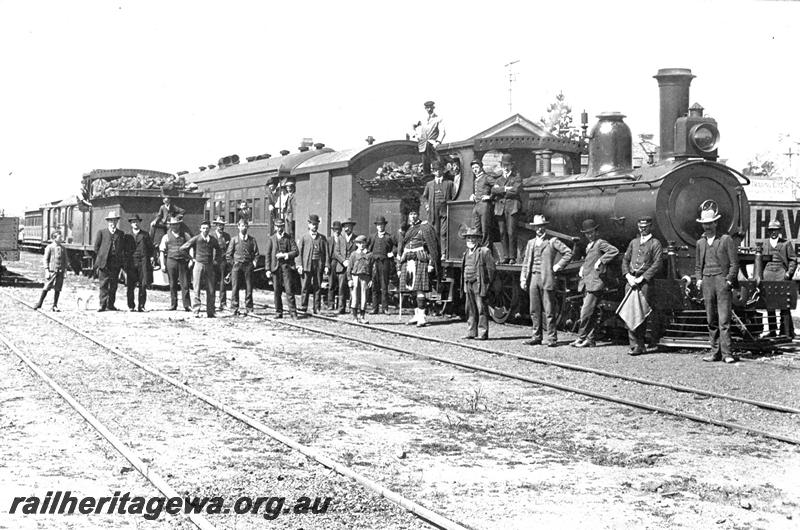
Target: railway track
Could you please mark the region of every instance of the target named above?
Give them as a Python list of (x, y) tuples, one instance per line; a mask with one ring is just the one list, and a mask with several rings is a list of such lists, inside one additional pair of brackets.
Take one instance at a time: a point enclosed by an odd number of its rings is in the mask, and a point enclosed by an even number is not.
[[(771, 431), (726, 420), (720, 420), (649, 403), (598, 392), (588, 388), (565, 385), (554, 381), (520, 374), (443, 355), (443, 352), (425, 353), (422, 348), (416, 349), (392, 345), (379, 338), (370, 338), (361, 333), (357, 336), (329, 329), (322, 329), (295, 321), (275, 321), (290, 327), (362, 344), (383, 350), (410, 355), (500, 377), (509, 378), (639, 409), (668, 415), (700, 423), (743, 432), (794, 445), (800, 445), (800, 437)], [(331, 323), (344, 328), (357, 328), (380, 335), (397, 337), (407, 340), (444, 346), (472, 353), (488, 354), (574, 372), (581, 372), (595, 376), (619, 380), (631, 384), (661, 388), (677, 392), (759, 408), (777, 414), (800, 414), (800, 409), (787, 405), (757, 401), (743, 397), (723, 394), (604, 371), (586, 367), (523, 355), (496, 349), (466, 344), (451, 340), (419, 335), (320, 315), (313, 315), (314, 319)], [(267, 316), (250, 313), (253, 318), (274, 320)]]
[[(144, 371), (196, 398), (214, 409), (227, 415), (274, 440), (312, 459), (324, 467), (354, 481), (367, 490), (377, 494), (407, 511), (433, 527), (448, 530), (468, 530), (464, 526), (441, 515), (355, 471), (350, 467), (329, 457), (324, 453), (308, 446), (268, 426), (259, 420), (219, 401), (215, 398), (183, 383), (158, 369), (83, 331), (52, 314), (36, 311), (37, 315), (59, 324), (63, 329), (68, 330), (106, 351), (111, 353)], [(65, 391), (8, 338), (0, 333), (0, 342), (4, 344), (29, 366), (31, 370), (44, 380), (76, 410), (104, 437), (149, 480), (161, 491), (170, 496), (178, 496), (170, 486), (150, 469), (135, 453), (125, 448), (125, 444), (115, 436), (100, 422), (89, 413), (87, 408)], [(32, 305), (8, 293), (2, 293), (7, 298), (32, 310)], [(198, 528), (209, 529), (214, 527), (202, 519), (192, 521)], [(155, 483), (150, 479), (155, 476)]]

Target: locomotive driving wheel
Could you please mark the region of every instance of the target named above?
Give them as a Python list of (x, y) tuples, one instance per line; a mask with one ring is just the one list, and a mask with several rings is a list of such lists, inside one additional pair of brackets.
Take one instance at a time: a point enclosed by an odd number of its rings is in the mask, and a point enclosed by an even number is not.
[(504, 271), (498, 271), (492, 283), (488, 304), (489, 314), (494, 321), (501, 324), (506, 322), (510, 316), (516, 313), (519, 304), (520, 296), (520, 288), (517, 282), (518, 275)]

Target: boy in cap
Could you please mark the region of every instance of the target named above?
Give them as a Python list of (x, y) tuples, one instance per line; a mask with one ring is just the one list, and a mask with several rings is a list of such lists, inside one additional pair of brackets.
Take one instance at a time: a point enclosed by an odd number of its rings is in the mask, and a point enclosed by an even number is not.
[(194, 236), (181, 246), (181, 250), (188, 251), (193, 265), (193, 300), (192, 307), (195, 317), (200, 317), (201, 295), (201, 290), (206, 290), (206, 310), (208, 318), (215, 318), (215, 266), (222, 252), (217, 240), (210, 233), (210, 222), (204, 219), (200, 226), (200, 233)]
[(292, 283), (292, 270), (294, 266), (295, 259), (298, 255), (298, 249), (294, 239), (285, 232), (285, 220), (278, 218), (275, 222), (275, 232), (267, 241), (266, 257), (267, 267), (266, 278), (272, 278), (274, 291), (274, 301), (276, 309), (276, 318), (283, 318), (283, 310), (282, 293), (286, 291), (290, 314), (293, 319), (297, 317), (295, 301)]
[(116, 293), (121, 268), (126, 265), (127, 259), (126, 237), (123, 231), (117, 226), (120, 217), (115, 210), (110, 212), (105, 218), (107, 222), (107, 228), (98, 230), (94, 243), (95, 261), (94, 265), (97, 272), (99, 283), (99, 313), (107, 310), (116, 311), (115, 303)]
[(62, 234), (59, 230), (55, 230), (51, 235), (51, 241), (44, 250), (43, 264), (45, 271), (45, 282), (38, 301), (34, 308), (39, 310), (42, 306), (48, 291), (54, 289), (54, 294), (52, 311), (58, 312), (58, 302), (63, 283), (64, 276), (68, 265), (67, 258), (67, 252), (63, 244)]
[(159, 247), (162, 257), (162, 269), (167, 271), (170, 289), (170, 311), (177, 310), (178, 303), (177, 292), (180, 285), (182, 303), (185, 311), (191, 311), (191, 301), (189, 291), (189, 255), (187, 250), (181, 248), (191, 237), (189, 233), (183, 230), (183, 223), (181, 219), (174, 217), (169, 220), (169, 230), (162, 238)]
[(444, 257), (444, 251), (447, 241), (447, 211), (446, 202), (454, 200), (453, 186), (453, 182), (443, 178), (442, 164), (438, 161), (433, 161), (431, 168), (435, 178), (427, 183), (420, 200), (424, 201), (428, 222), (434, 229), (441, 243), (439, 247)]
[[(127, 304), (130, 311), (144, 312), (147, 296), (147, 288), (151, 285), (153, 272), (152, 263), (155, 253), (155, 247), (149, 234), (140, 228), (142, 218), (136, 214), (128, 219), (131, 227), (131, 232), (128, 236), (128, 242), (130, 258), (126, 272)], [(137, 285), (139, 289), (138, 299), (134, 297)]]
[(365, 235), (360, 235), (355, 238), (356, 249), (349, 255), (346, 273), (349, 287), (351, 288), (351, 306), (354, 319), (358, 322), (364, 323), (368, 323), (365, 313), (367, 293), (372, 275), (372, 255), (366, 250), (367, 240)]
[(599, 225), (592, 219), (583, 220), (581, 231), (588, 242), (586, 247), (584, 261), (579, 272), (580, 279), (578, 288), (579, 292), (584, 291), (584, 298), (580, 314), (579, 337), (569, 345), (580, 348), (596, 347), (595, 336), (597, 322), (594, 316), (594, 312), (599, 301), (601, 292), (605, 286), (602, 276), (605, 272), (607, 265), (620, 253), (617, 248), (598, 236)]
[[(767, 261), (763, 271), (763, 281), (789, 281), (793, 278), (797, 265), (794, 244), (781, 236), (783, 229), (781, 221), (776, 219), (770, 222), (768, 226), (769, 239), (764, 250), (763, 259)], [(781, 334), (794, 339), (795, 333), (790, 309), (781, 309)], [(774, 310), (769, 310), (768, 315), (768, 336), (775, 337), (777, 333), (777, 318)]]
[(543, 340), (543, 322), (547, 335), (547, 346), (553, 347), (557, 345), (557, 334), (555, 318), (556, 297), (555, 292), (555, 273), (564, 268), (570, 261), (572, 257), (572, 250), (555, 237), (547, 237), (546, 227), (550, 222), (542, 215), (535, 215), (531, 227), (535, 233), (535, 237), (530, 239), (527, 243), (524, 254), (524, 258), (520, 275), (520, 288), (529, 290), (529, 311), (532, 321), (532, 339), (525, 344), (532, 345), (541, 345)]
[(493, 213), (491, 192), (493, 183), (491, 178), (484, 172), (482, 163), (480, 159), (476, 159), (471, 162), (471, 169), (474, 175), (473, 188), (473, 192), (469, 199), (474, 202), (473, 213), (473, 227), (480, 230), (482, 234), (481, 246), (489, 247), (489, 240)]
[(319, 215), (311, 214), (308, 220), (308, 233), (303, 235), (298, 242), (298, 254), (296, 258), (297, 271), (301, 275), (302, 283), (301, 311), (307, 314), (309, 294), (313, 292), (313, 305), (312, 310), (315, 315), (320, 311), (321, 299), (321, 287), (323, 275), (329, 272), (327, 251), (328, 247), (326, 237), (318, 232), (320, 220)]
[(226, 260), (231, 268), (232, 287), (231, 300), (231, 307), (235, 315), (239, 315), (239, 290), (241, 285), (240, 272), (243, 277), (245, 285), (245, 308), (244, 315), (253, 310), (253, 270), (256, 265), (259, 254), (259, 250), (255, 238), (248, 234), (249, 223), (243, 219), (239, 219), (237, 225), (239, 233), (231, 239), (226, 252)]
[[(375, 221), (377, 233), (369, 242), (367, 250), (373, 255), (374, 268), (373, 285), (372, 291), (373, 297), (373, 314), (383, 313), (387, 313), (388, 307), (389, 283), (390, 271), (397, 248), (396, 239), (385, 231), (387, 222), (384, 216), (378, 216)], [(379, 301), (383, 304), (379, 306)]]
[(468, 318), (468, 334), (463, 338), (483, 340), (488, 339), (489, 326), (487, 298), (489, 289), (494, 278), (495, 267), (491, 252), (487, 247), (478, 246), (484, 235), (476, 228), (469, 228), (465, 234), (467, 248), (462, 257), (462, 292), (465, 293)]
[(214, 227), (213, 237), (217, 240), (220, 250), (215, 265), (215, 281), (218, 291), (219, 305), (218, 310), (224, 311), (227, 299), (226, 276), (229, 274), (230, 270), (226, 260), (226, 253), (231, 237), (225, 230), (225, 222), (222, 216), (217, 216), (212, 223)]
[[(649, 216), (643, 216), (638, 221), (637, 225), (639, 232), (639, 236), (630, 241), (622, 260), (622, 271), (627, 281), (626, 293), (630, 290), (639, 290), (646, 300), (650, 303), (649, 292), (649, 284), (661, 269), (663, 249), (660, 241), (652, 235), (653, 218)], [(647, 324), (647, 316), (635, 330), (628, 329), (630, 348), (629, 355), (639, 355), (646, 352), (645, 339)]]
[(356, 222), (349, 218), (341, 223), (343, 234), (337, 238), (334, 238), (331, 255), (331, 268), (336, 268), (339, 276), (339, 314), (346, 314), (350, 291), (346, 279), (345, 272), (349, 262), (348, 258), (355, 249), (355, 236), (353, 229)]
[(521, 211), (520, 191), (522, 186), (522, 179), (515, 167), (512, 156), (508, 154), (503, 154), (501, 161), (502, 174), (494, 179), (491, 191), (494, 201), (494, 214), (501, 237), (502, 245), (506, 263), (512, 264), (516, 263), (517, 251), (516, 223), (518, 215)]
[(723, 360), (727, 363), (734, 363), (738, 359), (732, 354), (730, 328), (732, 305), (732, 288), (737, 283), (738, 265), (738, 255), (735, 242), (726, 234), (719, 235), (717, 232), (718, 220), (722, 217), (715, 202), (708, 200), (701, 203), (701, 215), (696, 221), (702, 225), (704, 235), (697, 241), (695, 275), (698, 289), (702, 289), (706, 312), (711, 350), (709, 355), (703, 357), (703, 361), (711, 362)]

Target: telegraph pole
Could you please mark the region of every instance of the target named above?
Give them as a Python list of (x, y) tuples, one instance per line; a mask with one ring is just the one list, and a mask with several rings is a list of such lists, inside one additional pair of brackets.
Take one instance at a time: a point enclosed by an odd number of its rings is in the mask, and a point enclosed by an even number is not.
[(509, 85), (508, 91), (509, 93), (509, 99), (508, 103), (509, 107), (509, 114), (513, 113), (512, 96), (512, 85), (516, 80), (516, 74), (513, 69), (513, 65), (519, 62), (519, 60), (514, 60), (504, 65), (507, 70), (507, 74)]

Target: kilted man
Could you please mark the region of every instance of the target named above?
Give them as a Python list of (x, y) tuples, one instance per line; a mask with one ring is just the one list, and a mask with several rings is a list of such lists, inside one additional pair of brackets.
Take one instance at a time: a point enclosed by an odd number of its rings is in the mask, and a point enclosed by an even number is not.
[(99, 313), (107, 310), (116, 311), (115, 302), (117, 287), (121, 268), (125, 265), (127, 256), (126, 239), (124, 232), (116, 226), (120, 218), (116, 211), (112, 211), (104, 218), (107, 222), (107, 228), (99, 230), (94, 240), (95, 267), (99, 281)]
[(520, 192), (522, 185), (522, 178), (516, 169), (511, 154), (503, 154), (501, 161), (502, 174), (494, 179), (491, 191), (494, 203), (494, 214), (500, 234), (506, 263), (512, 264), (516, 263), (517, 253), (516, 221), (522, 210), (520, 198)]
[(372, 256), (374, 265), (373, 270), (372, 292), (373, 314), (384, 313), (388, 312), (389, 280), (394, 257), (397, 250), (397, 243), (394, 237), (385, 231), (387, 220), (382, 216), (378, 216), (375, 221), (377, 233), (369, 242), (367, 249)]
[(193, 298), (192, 309), (196, 318), (200, 317), (201, 298), (200, 294), (203, 289), (206, 293), (206, 312), (208, 318), (214, 318), (215, 314), (215, 265), (223, 251), (222, 251), (216, 238), (210, 235), (210, 221), (204, 220), (200, 226), (200, 233), (187, 241), (181, 249), (189, 252), (193, 268)]
[(446, 132), (442, 118), (435, 113), (435, 105), (434, 101), (427, 101), (423, 104), (427, 115), (425, 120), (421, 120), (414, 125), (414, 136), (418, 143), (418, 151), (423, 154), (423, 173), (426, 175), (430, 174), (432, 162), (439, 160), (438, 154), (436, 150), (445, 138)]
[(307, 313), (308, 307), (309, 294), (313, 293), (312, 311), (315, 315), (320, 311), (321, 301), (321, 287), (323, 275), (329, 273), (328, 245), (325, 236), (318, 232), (320, 220), (319, 215), (311, 214), (308, 220), (308, 233), (303, 235), (298, 242), (298, 254), (296, 258), (297, 271), (301, 275), (302, 283), (301, 312)]
[[(345, 269), (342, 256), (346, 256), (346, 249), (343, 243), (342, 226), (340, 221), (334, 221), (331, 226), (331, 234), (328, 239), (328, 265), (329, 275), (327, 299), (328, 309), (337, 310), (337, 300), (336, 298), (342, 283), (346, 283), (345, 274)], [(336, 255), (333, 254), (336, 249)]]
[(44, 250), (43, 264), (45, 271), (45, 282), (38, 301), (34, 308), (39, 310), (42, 306), (48, 291), (52, 289), (54, 292), (53, 304), (51, 310), (56, 312), (60, 311), (58, 307), (59, 296), (63, 285), (64, 276), (68, 265), (67, 256), (67, 252), (63, 244), (63, 236), (59, 230), (55, 230), (51, 235), (51, 241)]
[(177, 310), (178, 302), (177, 293), (180, 285), (182, 303), (185, 311), (191, 311), (191, 302), (189, 290), (189, 253), (181, 248), (191, 237), (189, 233), (183, 230), (183, 223), (181, 219), (173, 217), (168, 222), (169, 230), (162, 238), (159, 247), (162, 257), (162, 269), (166, 269), (168, 275), (170, 290), (170, 311)]
[(274, 292), (274, 300), (276, 311), (276, 318), (283, 318), (283, 308), (282, 293), (286, 293), (291, 318), (297, 318), (295, 299), (292, 283), (292, 276), (295, 260), (299, 253), (295, 240), (285, 232), (285, 220), (278, 218), (275, 222), (275, 233), (271, 235), (267, 242), (266, 257), (268, 269), (266, 273), (268, 279), (272, 277)]
[(253, 309), (253, 272), (259, 255), (259, 251), (256, 239), (248, 234), (249, 223), (245, 219), (240, 219), (237, 224), (239, 233), (231, 239), (226, 252), (226, 260), (231, 267), (232, 288), (231, 299), (231, 308), (235, 315), (239, 315), (239, 291), (243, 280), (245, 288), (245, 304), (244, 317)]
[[(128, 219), (131, 227), (131, 232), (128, 236), (128, 253), (130, 257), (126, 271), (127, 304), (130, 311), (144, 312), (147, 298), (147, 290), (152, 282), (153, 270), (152, 263), (155, 253), (155, 247), (149, 234), (140, 228), (142, 218), (136, 214)], [(139, 291), (137, 300), (135, 291), (138, 286)]]
[(467, 230), (465, 237), (467, 249), (464, 253), (462, 259), (462, 290), (465, 294), (468, 319), (468, 334), (463, 338), (483, 340), (488, 339), (489, 326), (487, 298), (490, 286), (493, 280), (495, 269), (494, 261), (491, 252), (488, 248), (479, 246), (483, 236), (479, 229), (472, 228)]
[(355, 248), (355, 235), (353, 231), (356, 223), (354, 220), (348, 218), (340, 224), (344, 232), (338, 238), (332, 236), (333, 242), (331, 248), (331, 270), (336, 269), (338, 278), (339, 306), (339, 314), (345, 314), (347, 309), (347, 302), (350, 292), (345, 275), (345, 271), (349, 263), (348, 258)]
[[(774, 220), (769, 223), (768, 228), (769, 239), (764, 249), (763, 258), (767, 262), (763, 271), (763, 281), (789, 281), (793, 278), (797, 265), (794, 244), (782, 237), (783, 228), (780, 220)], [(792, 338), (796, 337), (790, 309), (782, 309), (781, 314), (781, 334)], [(774, 310), (769, 310), (768, 315), (768, 336), (773, 337), (777, 336), (777, 318)]]
[(717, 230), (717, 221), (722, 217), (715, 202), (709, 200), (702, 203), (700, 216), (697, 220), (702, 226), (704, 232), (702, 237), (697, 241), (695, 275), (698, 288), (702, 289), (709, 332), (710, 354), (703, 357), (703, 361), (711, 362), (723, 360), (727, 363), (734, 363), (738, 359), (732, 354), (730, 328), (732, 305), (732, 288), (736, 284), (739, 265), (736, 244), (731, 237), (726, 234), (718, 235)]
[(453, 182), (448, 180), (444, 180), (441, 161), (434, 161), (431, 168), (435, 178), (427, 183), (420, 200), (424, 201), (427, 216), (427, 222), (432, 225), (440, 242), (439, 246), (443, 259), (446, 247), (448, 226), (447, 225), (447, 209), (446, 202), (454, 200), (454, 191)]
[(439, 252), (436, 234), (430, 224), (421, 222), (417, 211), (412, 209), (408, 213), (408, 227), (403, 237), (403, 247), (400, 260), (401, 264), (400, 277), (401, 290), (408, 289), (415, 292), (417, 305), (414, 316), (408, 323), (409, 325), (416, 324), (419, 328), (426, 325), (425, 316), (426, 294), (433, 289), (428, 275), (433, 272), (438, 279), (440, 269)]
[[(627, 281), (626, 292), (633, 290), (639, 291), (646, 301), (651, 305), (649, 285), (662, 268), (662, 258), (663, 250), (660, 241), (652, 235), (653, 218), (645, 215), (638, 220), (639, 237), (634, 238), (628, 246), (622, 260), (622, 271)], [(630, 347), (629, 355), (639, 355), (646, 352), (645, 339), (647, 324), (647, 317), (634, 329), (629, 328), (628, 332)], [(634, 291), (630, 296), (637, 295)]]
[(605, 285), (602, 277), (606, 270), (607, 266), (619, 253), (618, 249), (603, 239), (599, 238), (598, 231), (599, 227), (593, 219), (583, 220), (581, 231), (588, 241), (586, 248), (584, 261), (579, 272), (580, 279), (578, 288), (579, 292), (584, 291), (584, 298), (580, 314), (579, 337), (569, 345), (580, 348), (595, 347), (595, 335), (597, 323), (594, 313), (602, 291)]
[(481, 160), (476, 159), (471, 162), (471, 168), (474, 176), (473, 187), (473, 192), (469, 199), (474, 202), (473, 211), (473, 227), (479, 230), (482, 234), (481, 246), (489, 247), (489, 242), (493, 213), (493, 209), (491, 192), (493, 183), (491, 177), (484, 172)]
[(215, 281), (218, 291), (219, 305), (218, 310), (224, 311), (227, 299), (227, 294), (226, 277), (231, 270), (226, 261), (226, 252), (232, 236), (225, 231), (225, 222), (222, 216), (217, 216), (213, 222), (214, 228), (213, 237), (217, 240), (220, 250), (215, 265)]
[(366, 250), (367, 240), (365, 235), (360, 235), (355, 238), (356, 249), (350, 255), (348, 259), (348, 265), (346, 272), (349, 287), (351, 288), (351, 306), (354, 319), (358, 322), (364, 323), (368, 323), (366, 316), (366, 306), (367, 294), (372, 276), (372, 255)]
[(532, 320), (532, 339), (525, 343), (529, 345), (540, 345), (543, 341), (543, 323), (547, 336), (547, 346), (553, 347), (557, 345), (557, 334), (555, 318), (555, 279), (554, 274), (565, 267), (570, 261), (572, 257), (572, 250), (555, 237), (547, 237), (546, 227), (550, 222), (542, 215), (534, 215), (534, 221), (529, 225), (535, 231), (535, 237), (529, 240), (525, 248), (524, 257), (520, 278), (520, 286), (523, 291), (527, 289), (529, 293), (529, 310)]

